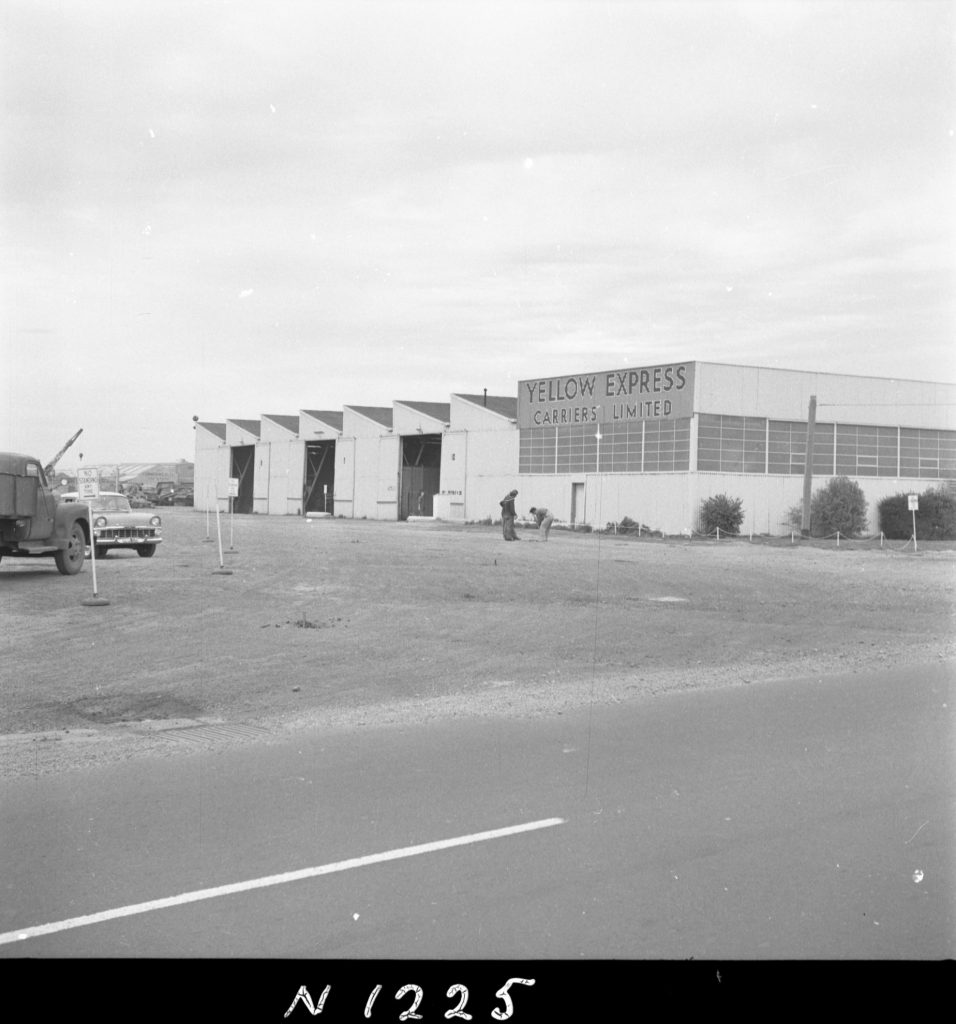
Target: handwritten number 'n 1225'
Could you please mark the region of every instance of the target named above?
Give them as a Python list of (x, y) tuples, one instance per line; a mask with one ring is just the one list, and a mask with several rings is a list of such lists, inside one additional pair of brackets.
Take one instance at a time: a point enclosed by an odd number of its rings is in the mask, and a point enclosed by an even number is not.
[[(312, 1016), (320, 1016), (331, 990), (331, 985), (327, 985), (318, 1000), (314, 1002), (306, 986), (301, 986), (284, 1016), (287, 1019), (300, 1002)], [(514, 1005), (508, 991), (514, 983), (529, 986), (535, 985), (535, 980), (512, 977), (496, 993), (496, 997), (504, 1003), (504, 1009), (493, 1008), (490, 1016), (497, 1021), (508, 1021), (514, 1013)], [(395, 999), (400, 1000), (411, 993), (413, 997), (412, 1005), (398, 1016), (399, 1021), (418, 1020), (424, 1019), (417, 1012), (423, 998), (423, 989), (418, 985), (406, 984), (396, 992)], [(472, 1015), (464, 1011), (469, 997), (468, 987), (454, 983), (445, 994), (450, 999), (460, 997), (457, 1006), (445, 1012), (444, 1019), (452, 1019), (473, 1020)], [(371, 991), (364, 1010), (364, 1017), (370, 1020), (375, 1002), (383, 987), (379, 984)]]

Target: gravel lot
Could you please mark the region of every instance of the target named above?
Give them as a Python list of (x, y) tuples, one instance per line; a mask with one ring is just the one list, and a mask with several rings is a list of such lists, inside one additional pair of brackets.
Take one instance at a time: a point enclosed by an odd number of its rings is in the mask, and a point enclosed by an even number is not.
[(447, 716), (553, 714), (582, 703), (651, 699), (677, 689), (741, 685), (953, 658), (956, 554), (951, 545), (888, 546), (729, 541), (644, 540), (553, 530), (548, 544), (539, 543), (533, 530), (521, 530), (522, 544), (504, 544), (498, 527), (245, 516), (222, 520), (225, 574), (220, 574), (214, 518), (188, 509), (164, 510), (164, 540), (153, 560), (122, 551), (97, 562), (97, 590), (108, 606), (83, 605), (93, 592), (90, 563), (78, 577), (61, 577), (50, 561), (5, 560), (0, 567), (0, 605), (3, 611), (0, 776), (25, 775), (105, 765), (146, 753), (176, 756), (238, 743), (267, 741), (308, 726), (342, 729)]

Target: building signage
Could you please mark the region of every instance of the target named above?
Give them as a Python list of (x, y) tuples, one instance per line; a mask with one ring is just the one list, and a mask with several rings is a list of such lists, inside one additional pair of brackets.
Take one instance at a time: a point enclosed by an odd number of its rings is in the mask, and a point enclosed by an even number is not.
[(525, 428), (651, 419), (672, 419), (692, 416), (694, 392), (694, 362), (635, 368), (523, 381), (519, 382), (518, 407), (518, 427)]

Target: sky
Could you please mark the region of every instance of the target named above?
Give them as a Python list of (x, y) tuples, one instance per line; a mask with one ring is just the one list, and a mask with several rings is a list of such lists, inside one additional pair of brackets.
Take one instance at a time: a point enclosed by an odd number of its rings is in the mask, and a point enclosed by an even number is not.
[(194, 459), (194, 424), (406, 400), (447, 402), (453, 392), (515, 395), (522, 379), (692, 360), (955, 382), (956, 191), (954, 184), (956, 5), (941, 0), (552, 2), (544, 0), (394, 2), (313, 0), (5, 0), (0, 15), (0, 448), (48, 458), (78, 429), (85, 465)]

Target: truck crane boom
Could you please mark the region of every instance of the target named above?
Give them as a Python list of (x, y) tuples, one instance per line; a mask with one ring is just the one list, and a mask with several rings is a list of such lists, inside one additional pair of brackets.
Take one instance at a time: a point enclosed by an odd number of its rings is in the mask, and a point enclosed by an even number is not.
[(44, 472), (47, 477), (51, 476), (56, 465), (69, 448), (72, 446), (83, 431), (81, 427), (63, 446), (47, 464), (44, 468)]

